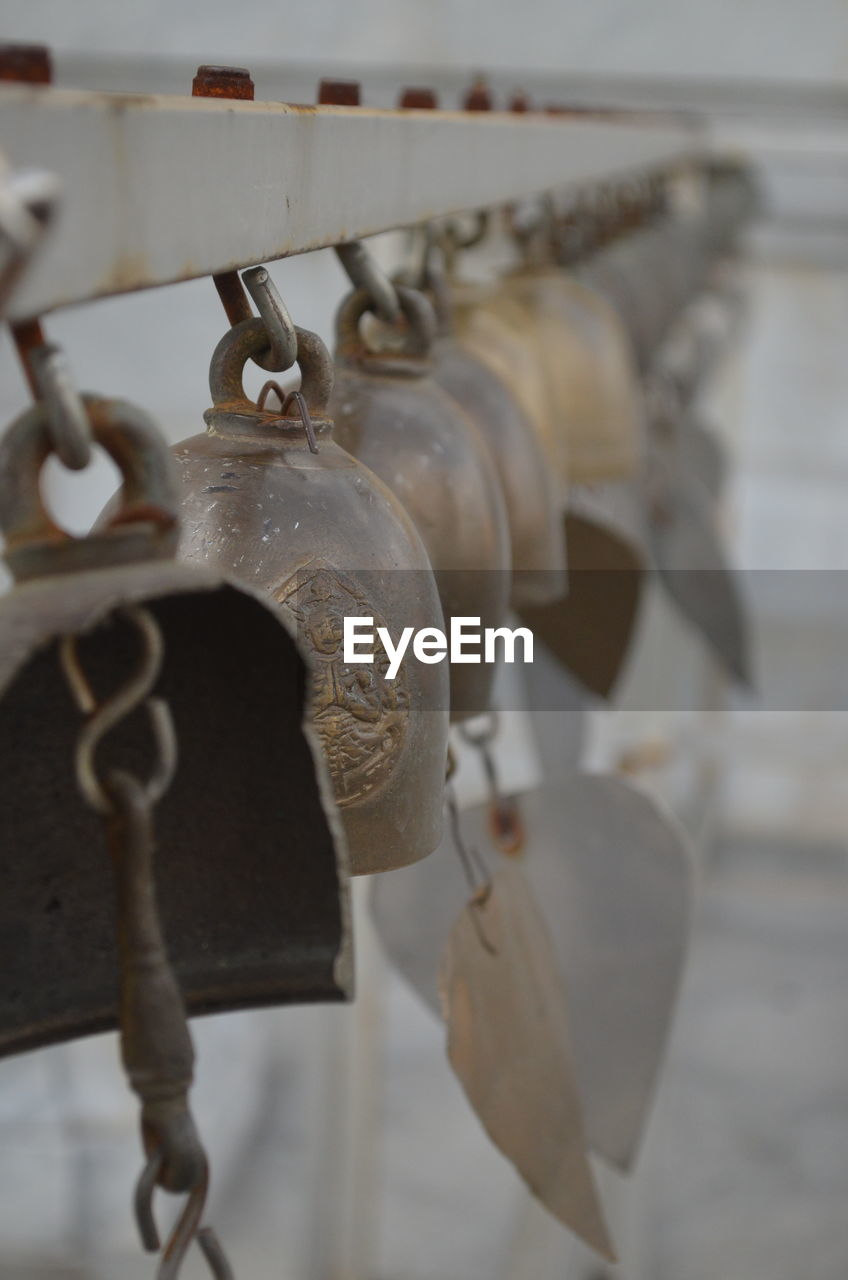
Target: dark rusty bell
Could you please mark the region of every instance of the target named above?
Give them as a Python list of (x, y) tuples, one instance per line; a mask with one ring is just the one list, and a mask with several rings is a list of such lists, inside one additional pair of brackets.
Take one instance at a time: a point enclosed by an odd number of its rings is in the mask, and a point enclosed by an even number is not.
[(246, 396), (242, 380), (245, 363), (268, 343), (262, 321), (249, 319), (227, 333), (213, 355), (209, 378), (214, 406), (206, 412), (207, 431), (174, 447), (181, 482), (183, 524), (180, 557), (224, 569), (270, 596), (294, 625), (312, 667), (311, 720), (328, 766), (347, 839), (353, 874), (385, 871), (428, 855), (439, 842), (447, 744), (448, 696), (446, 664), (403, 663), (395, 679), (387, 679), (383, 651), (376, 645), (374, 663), (346, 664), (343, 659), (343, 617), (367, 616), (397, 639), (403, 627), (443, 626), (442, 613), (428, 557), (417, 532), (396, 498), (372, 472), (337, 443), (326, 409), (333, 369), (324, 343), (313, 333), (297, 329), (302, 398), (293, 414), (260, 408)]
[[(372, 303), (366, 291), (354, 292), (343, 301), (337, 316), (336, 382), (331, 403), (339, 442), (385, 481), (410, 514), (427, 549), (439, 589), (446, 623), (455, 616), (480, 618), (480, 627), (497, 627), (505, 623), (510, 595), (510, 551), (508, 519), (497, 472), (485, 443), (471, 419), (433, 379), (432, 350), (436, 332), (434, 310), (422, 293), (398, 286), (397, 293), (407, 323), (377, 349), (363, 331)], [(452, 718), (458, 719), (487, 709), (496, 668), (492, 663), (451, 665), (450, 700)]]
[(450, 394), (474, 422), (487, 445), (496, 466), (506, 504), (512, 555), (511, 606), (548, 604), (564, 596), (567, 583), (558, 486), (548, 466), (537, 435), (507, 383), (478, 357), (447, 333), (434, 346), (434, 380)]
[[(103, 839), (102, 818), (81, 798), (74, 763), (83, 720), (60, 663), (61, 637), (76, 635), (78, 656), (98, 698), (111, 699), (132, 678), (139, 661), (138, 636), (121, 611), (142, 604), (158, 625), (165, 651), (155, 693), (169, 705), (176, 733), (179, 768), (156, 808), (156, 889), (168, 950), (190, 1014), (282, 1003), (343, 999), (351, 989), (344, 852), (328, 781), (302, 726), (308, 674), (291, 633), (259, 598), (216, 571), (179, 564), (173, 559), (178, 535), (176, 489), (168, 451), (147, 416), (123, 402), (85, 397), (93, 438), (111, 455), (123, 474), (122, 495), (108, 523), (86, 537), (72, 537), (53, 524), (41, 501), (38, 476), (52, 448), (46, 412), (38, 406), (14, 421), (0, 445), (0, 521), (16, 586), (0, 604), (0, 757), (3, 761), (0, 830), (5, 851), (0, 877), (0, 1055), (114, 1027), (118, 1021), (114, 883)], [(150, 723), (140, 707), (109, 732), (97, 752), (104, 763), (147, 777), (150, 766)]]

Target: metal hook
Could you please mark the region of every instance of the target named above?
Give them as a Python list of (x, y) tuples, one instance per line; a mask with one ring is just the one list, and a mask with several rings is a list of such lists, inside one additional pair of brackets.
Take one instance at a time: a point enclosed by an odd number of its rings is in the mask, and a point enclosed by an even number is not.
[(64, 636), (60, 644), (59, 656), (67, 681), (81, 711), (89, 717), (78, 737), (75, 760), (78, 784), (87, 802), (100, 814), (112, 813), (113, 804), (97, 773), (94, 760), (99, 741), (143, 702), (149, 716), (157, 750), (157, 760), (154, 770), (146, 784), (146, 797), (154, 805), (168, 788), (175, 772), (177, 760), (176, 737), (169, 708), (163, 700), (149, 696), (161, 670), (164, 648), (160, 628), (147, 608), (132, 606), (119, 611), (139, 632), (143, 646), (141, 659), (136, 671), (125, 684), (102, 703), (98, 703), (80, 663), (76, 635)]
[[(204, 1256), (214, 1280), (234, 1280), (234, 1274), (221, 1245), (212, 1229), (200, 1226), (208, 1193), (208, 1167), (204, 1164), (203, 1173), (189, 1193), (183, 1209), (164, 1247), (156, 1280), (177, 1280), (186, 1254), (192, 1242), (196, 1240)], [(152, 1199), (163, 1165), (162, 1151), (158, 1149), (151, 1155), (137, 1182), (134, 1200), (135, 1217), (143, 1247), (148, 1252), (157, 1252), (160, 1248), (160, 1238), (153, 1211)]]
[[(264, 409), (267, 398), (271, 391), (275, 393), (280, 401), (283, 415), (287, 414), (289, 406), (293, 401), (297, 404), (302, 423), (307, 439), (310, 451), (315, 454), (319, 453), (314, 427), (306, 399), (300, 390), (293, 390), (287, 393), (273, 380), (268, 380), (261, 389), (256, 403), (258, 408)], [(286, 419), (280, 418), (272, 421), (282, 423)]]
[[(497, 950), (487, 937), (476, 913), (487, 902), (491, 888), (491, 878), (487, 867), (477, 848), (466, 846), (460, 825), (459, 812), (454, 788), (451, 782), (446, 787), (446, 802), (454, 845), (472, 894), (470, 905), (475, 909), (470, 919), (483, 949), (493, 955), (497, 954)], [(475, 862), (477, 874), (475, 877)]]
[(268, 371), (281, 372), (287, 370), (296, 362), (298, 345), (297, 335), (293, 321), (267, 269), (262, 265), (243, 272), (242, 279), (264, 324), (268, 336), (269, 352), (267, 356), (253, 357), (260, 366)]
[(380, 319), (389, 324), (395, 324), (401, 317), (401, 305), (395, 288), (391, 280), (383, 271), (360, 240), (335, 246), (335, 252), (342, 266), (355, 289), (367, 292), (377, 315)]
[(29, 350), (28, 357), (39, 394), (45, 406), (52, 445), (61, 462), (71, 470), (82, 470), (90, 463), (92, 452), (92, 433), (90, 421), (82, 399), (73, 381), (68, 363), (59, 347), (49, 343)]
[(491, 745), (498, 732), (499, 720), (497, 711), (489, 711), (484, 727), (475, 732), (466, 724), (459, 724), (460, 736), (478, 751), (490, 792), (489, 826), (492, 839), (503, 854), (513, 856), (522, 851), (525, 841), (525, 831), (519, 807), (514, 798), (502, 793)]

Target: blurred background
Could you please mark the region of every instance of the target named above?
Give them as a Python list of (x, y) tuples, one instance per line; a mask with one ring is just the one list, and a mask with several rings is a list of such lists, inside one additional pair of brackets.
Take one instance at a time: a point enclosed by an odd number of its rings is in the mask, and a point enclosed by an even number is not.
[[(644, 1), (312, 0), (308, 4), (83, 0), (0, 0), (1, 38), (49, 44), (59, 85), (185, 94), (199, 62), (250, 67), (260, 97), (312, 102), (321, 75), (359, 78), (367, 105), (390, 105), (404, 84), (433, 84), (447, 106), (482, 71), (497, 92), (523, 87), (568, 102), (694, 109), (709, 135), (752, 158), (763, 206), (736, 271), (747, 302), (742, 330), (698, 406), (728, 445), (734, 468), (722, 515), (736, 563), (747, 570), (844, 571), (848, 562), (848, 9), (842, 0)], [(735, 704), (702, 652), (660, 599), (651, 599), (615, 711), (592, 710), (585, 765), (629, 769), (688, 825), (698, 852), (699, 891), (692, 949), (667, 1066), (640, 1161), (629, 1181), (601, 1172), (627, 1280), (843, 1280), (848, 1262), (848, 719), (820, 694), (841, 677), (848, 606), (836, 571), (819, 593), (763, 592), (755, 619), (760, 652), (786, 675), (785, 710)], [(196, 1110), (214, 1162), (213, 1214), (239, 1277), (338, 1280), (579, 1280), (608, 1274), (532, 1203), (505, 1162), (490, 1148), (446, 1064), (442, 1030), (385, 965), (363, 915), (359, 935), (359, 1000), (353, 1008), (290, 1010), (207, 1019), (195, 1024), (199, 1061)], [(0, 1277), (18, 1280), (152, 1276), (134, 1238), (128, 1196), (138, 1165), (135, 1108), (120, 1074), (113, 1036), (0, 1062)], [(201, 429), (209, 355), (225, 324), (208, 280), (59, 312), (49, 332), (66, 350), (79, 385), (139, 401), (174, 441)], [(333, 312), (346, 284), (333, 254), (322, 252), (276, 264), (272, 272), (297, 323), (331, 337)], [(53, 474), (50, 493), (69, 527), (86, 528), (115, 483), (103, 460), (83, 477)], [(0, 418), (8, 421), (29, 399), (5, 335), (0, 356)], [(677, 692), (671, 712), (651, 692), (671, 679)], [(206, 1274), (193, 1258), (184, 1276)]]

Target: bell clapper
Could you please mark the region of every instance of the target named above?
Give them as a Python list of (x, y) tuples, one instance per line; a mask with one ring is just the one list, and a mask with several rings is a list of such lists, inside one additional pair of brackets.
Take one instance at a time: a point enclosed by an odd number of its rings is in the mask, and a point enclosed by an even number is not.
[[(194, 1052), (182, 996), (168, 959), (157, 908), (153, 868), (155, 839), (152, 811), (174, 777), (178, 753), (168, 704), (150, 695), (163, 663), (164, 647), (158, 625), (149, 609), (135, 605), (119, 612), (137, 633), (142, 649), (140, 662), (123, 686), (98, 703), (80, 662), (77, 636), (66, 636), (60, 648), (60, 660), (72, 695), (87, 718), (77, 740), (75, 767), (84, 801), (103, 816), (116, 884), (118, 945), (120, 972), (120, 1018), (121, 1056), (130, 1084), (141, 1100), (141, 1129), (147, 1161), (136, 1188), (135, 1211), (143, 1248), (153, 1253), (161, 1248), (152, 1208), (154, 1187), (189, 1196), (163, 1251), (158, 1280), (177, 1280), (185, 1253), (196, 1238), (216, 1280), (228, 1280), (232, 1273), (212, 1230), (200, 1226), (208, 1189), (208, 1162), (187, 1102), (193, 1076)], [(98, 772), (94, 762), (99, 742), (138, 707), (146, 708), (154, 729), (155, 765), (146, 782), (121, 767)]]

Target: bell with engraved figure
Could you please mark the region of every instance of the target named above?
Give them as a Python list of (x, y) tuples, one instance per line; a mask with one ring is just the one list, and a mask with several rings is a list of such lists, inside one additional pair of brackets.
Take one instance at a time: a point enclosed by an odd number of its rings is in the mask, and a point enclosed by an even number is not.
[[(434, 381), (432, 351), (436, 333), (436, 320), (430, 302), (420, 292), (399, 286), (396, 291), (405, 322), (378, 331), (370, 314), (374, 305), (367, 291), (356, 291), (342, 302), (337, 318), (336, 382), (331, 403), (338, 441), (385, 481), (413, 519), (432, 563), (447, 624), (454, 616), (479, 619), (481, 628), (496, 628), (505, 623), (510, 596), (510, 546), (508, 518), (497, 472), (485, 442), (468, 414)], [(451, 717), (460, 719), (487, 709), (496, 666), (485, 662), (452, 663), (450, 677)]]
[[(156, 801), (156, 895), (171, 961), (191, 1015), (267, 1005), (345, 999), (351, 987), (346, 854), (326, 771), (303, 725), (307, 671), (292, 630), (259, 595), (211, 567), (189, 566), (174, 559), (179, 532), (176, 478), (167, 446), (146, 414), (122, 401), (86, 396), (81, 399), (92, 443), (107, 451), (122, 473), (123, 487), (108, 519), (87, 536), (73, 537), (57, 525), (44, 505), (38, 480), (54, 445), (46, 408), (30, 408), (11, 425), (0, 444), (0, 524), (15, 585), (0, 603), (0, 831), (7, 854), (0, 867), (0, 1056), (112, 1028), (119, 1020), (114, 882), (103, 840), (102, 821), (80, 779), (131, 773), (153, 791), (163, 766), (154, 750), (167, 717), (171, 768)], [(69, 669), (67, 645), (76, 657)]]
[(244, 365), (268, 343), (263, 322), (244, 320), (223, 337), (214, 354), (209, 374), (213, 405), (206, 413), (207, 431), (174, 447), (182, 488), (183, 533), (179, 553), (184, 559), (219, 566), (268, 594), (295, 627), (312, 670), (311, 722), (326, 761), (347, 839), (353, 874), (383, 871), (415, 861), (432, 851), (440, 839), (448, 721), (447, 666), (406, 661), (391, 679), (384, 648), (375, 640), (372, 662), (345, 662), (344, 618), (370, 619), (373, 630), (384, 626), (396, 642), (403, 628), (443, 627), (442, 611), (426, 549), (399, 501), (370, 470), (338, 444), (326, 408), (333, 381), (332, 363), (324, 343), (313, 333), (297, 329), (297, 357), (302, 379), (300, 393), (284, 397), (285, 409), (273, 411), (249, 400), (243, 385)]

